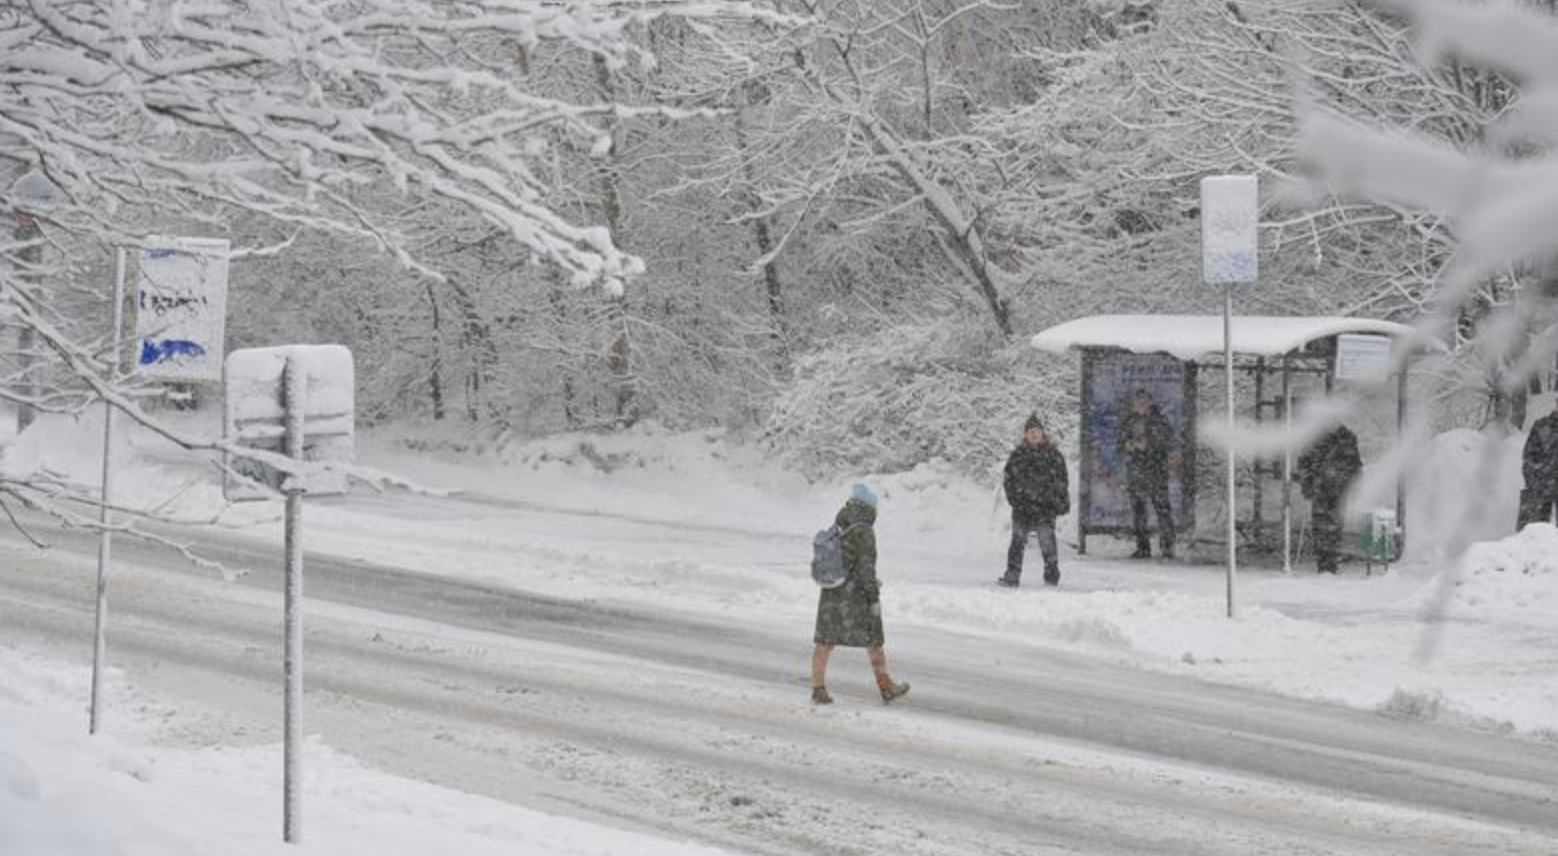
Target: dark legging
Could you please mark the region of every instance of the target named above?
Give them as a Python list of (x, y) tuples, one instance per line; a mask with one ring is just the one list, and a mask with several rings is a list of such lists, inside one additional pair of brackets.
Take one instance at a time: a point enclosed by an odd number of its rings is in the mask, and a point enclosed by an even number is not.
[(1045, 579), (1051, 581), (1058, 579), (1059, 574), (1057, 548), (1053, 518), (1025, 518), (1014, 514), (1012, 524), (1012, 538), (1008, 553), (1006, 576), (1011, 581), (1020, 580), (1028, 536), (1032, 533), (1037, 534), (1045, 570)]
[(1168, 487), (1164, 484), (1129, 490), (1133, 517), (1133, 526), (1137, 549), (1142, 552), (1148, 552), (1150, 548), (1149, 530), (1147, 523), (1147, 505), (1150, 500), (1158, 527), (1161, 547), (1164, 553), (1172, 552), (1175, 541), (1175, 532)]

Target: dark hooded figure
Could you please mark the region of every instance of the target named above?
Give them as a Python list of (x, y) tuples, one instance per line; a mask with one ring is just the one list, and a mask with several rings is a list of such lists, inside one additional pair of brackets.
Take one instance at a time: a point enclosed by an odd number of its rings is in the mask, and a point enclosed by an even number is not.
[(1054, 520), (1070, 511), (1068, 472), (1064, 457), (1049, 439), (1039, 418), (1035, 413), (1025, 423), (1022, 441), (1011, 453), (1004, 469), (1004, 491), (1012, 510), (1012, 534), (1005, 573), (997, 580), (1001, 586), (1019, 587), (1027, 539), (1036, 534), (1043, 558), (1045, 585), (1057, 586), (1060, 578)]
[(1554, 506), (1558, 504), (1558, 399), (1555, 399), (1555, 410), (1535, 421), (1532, 425), (1522, 450), (1522, 470), (1524, 485), (1520, 498), (1518, 529), (1532, 522), (1549, 522), (1553, 520)]
[(1295, 465), (1303, 496), (1311, 502), (1311, 523), (1319, 572), (1336, 574), (1338, 570), (1338, 553), (1342, 530), (1341, 504), (1347, 490), (1362, 472), (1362, 463), (1355, 434), (1344, 425), (1339, 424), (1301, 455)]
[(883, 703), (891, 702), (909, 692), (910, 684), (894, 682), (888, 672), (884, 647), (884, 634), (880, 604), (880, 586), (876, 572), (877, 553), (874, 526), (877, 516), (878, 497), (866, 485), (856, 484), (850, 498), (836, 516), (835, 524), (843, 535), (841, 540), (847, 576), (842, 586), (821, 589), (817, 611), (814, 638), (815, 647), (812, 663), (812, 701), (816, 704), (831, 704), (833, 700), (826, 687), (826, 671), (834, 646), (866, 647)]
[(1161, 556), (1170, 559), (1174, 558), (1175, 528), (1169, 493), (1169, 458), (1173, 443), (1172, 427), (1146, 390), (1137, 390), (1133, 397), (1131, 410), (1121, 421), (1117, 438), (1118, 448), (1126, 463), (1128, 493), (1133, 513), (1133, 531), (1137, 547), (1130, 558), (1149, 558), (1151, 554), (1146, 505), (1151, 504), (1159, 533)]

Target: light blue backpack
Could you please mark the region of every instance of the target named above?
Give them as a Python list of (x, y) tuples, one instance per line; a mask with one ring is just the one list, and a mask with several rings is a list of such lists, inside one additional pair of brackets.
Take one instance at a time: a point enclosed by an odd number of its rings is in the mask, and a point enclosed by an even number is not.
[(857, 525), (841, 530), (835, 525), (819, 531), (813, 539), (813, 555), (811, 567), (812, 577), (819, 587), (826, 589), (836, 588), (847, 582), (848, 572), (843, 553), (843, 538), (846, 533), (860, 527)]

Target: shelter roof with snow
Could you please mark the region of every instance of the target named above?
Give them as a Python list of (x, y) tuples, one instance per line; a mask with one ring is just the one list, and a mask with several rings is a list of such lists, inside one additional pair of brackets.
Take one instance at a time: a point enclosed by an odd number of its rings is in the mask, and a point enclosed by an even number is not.
[[(1221, 315), (1101, 315), (1074, 320), (1047, 329), (1032, 337), (1031, 344), (1041, 350), (1057, 353), (1080, 348), (1112, 348), (1138, 353), (1166, 353), (1183, 360), (1192, 361), (1224, 351), (1224, 321)], [(1411, 326), (1382, 320), (1345, 317), (1234, 316), (1232, 327), (1232, 349), (1236, 354), (1276, 358), (1305, 347), (1308, 343), (1342, 334), (1370, 334), (1417, 341), (1422, 335)]]

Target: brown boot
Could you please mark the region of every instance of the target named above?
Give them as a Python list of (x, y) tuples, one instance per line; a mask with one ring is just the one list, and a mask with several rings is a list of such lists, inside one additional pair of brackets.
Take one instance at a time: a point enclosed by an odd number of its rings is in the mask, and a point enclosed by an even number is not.
[(817, 686), (812, 689), (811, 701), (816, 705), (825, 705), (833, 703), (833, 699), (824, 686)]
[(884, 704), (890, 703), (908, 693), (911, 685), (907, 682), (896, 683), (887, 677), (882, 677), (878, 682), (881, 697)]

